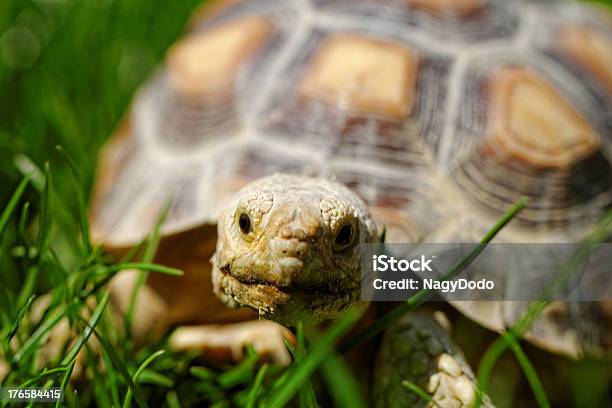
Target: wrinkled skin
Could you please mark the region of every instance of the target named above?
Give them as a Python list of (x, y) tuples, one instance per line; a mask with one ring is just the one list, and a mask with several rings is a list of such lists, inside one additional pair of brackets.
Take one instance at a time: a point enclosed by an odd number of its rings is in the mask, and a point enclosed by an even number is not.
[(213, 284), (216, 295), (230, 306), (248, 306), (257, 310), (261, 316), (291, 326), (300, 320), (310, 324), (336, 317), (350, 307), (364, 306), (360, 301), (360, 280), (361, 244), (372, 242), (377, 239), (376, 227), (363, 201), (344, 186), (321, 179), (284, 175), (272, 175), (252, 183), (242, 190), (222, 214), (218, 224), (218, 240), (216, 252), (212, 259), (213, 267)]

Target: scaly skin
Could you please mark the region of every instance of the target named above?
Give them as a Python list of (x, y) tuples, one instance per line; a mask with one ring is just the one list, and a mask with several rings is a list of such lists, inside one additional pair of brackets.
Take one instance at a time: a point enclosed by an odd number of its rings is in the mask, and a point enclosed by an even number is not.
[[(213, 257), (213, 285), (216, 294), (230, 306), (245, 305), (256, 309), (261, 316), (292, 326), (299, 320), (314, 323), (336, 317), (348, 307), (364, 305), (360, 302), (360, 245), (377, 239), (376, 227), (363, 201), (344, 186), (320, 179), (283, 175), (274, 175), (256, 181), (243, 189), (219, 219), (217, 251)], [(344, 225), (351, 225), (352, 237), (346, 245), (339, 245), (336, 241), (337, 235)], [(244, 213), (250, 218), (251, 229), (247, 234), (240, 230), (239, 218)]]
[[(428, 314), (416, 312), (407, 314), (391, 325), (384, 335), (375, 364), (373, 383), (373, 399), (375, 407), (422, 407), (467, 408), (472, 407), (476, 399), (475, 375), (458, 347), (453, 343), (443, 327)], [(433, 402), (428, 402), (420, 397), (416, 393), (407, 391), (400, 383), (405, 380), (411, 382), (430, 394)], [(482, 401), (482, 407), (492, 408), (493, 404), (485, 394)]]

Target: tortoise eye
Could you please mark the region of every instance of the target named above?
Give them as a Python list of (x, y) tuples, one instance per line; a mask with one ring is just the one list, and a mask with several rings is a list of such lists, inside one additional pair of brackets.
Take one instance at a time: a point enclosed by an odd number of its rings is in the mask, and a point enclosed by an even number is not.
[(334, 240), (334, 251), (339, 252), (345, 250), (352, 246), (356, 240), (356, 227), (355, 222), (351, 221), (344, 224), (339, 228), (337, 230)]
[(339, 245), (347, 245), (351, 241), (353, 234), (353, 230), (351, 225), (349, 224), (345, 224), (339, 231), (336, 236), (335, 242)]
[(238, 223), (241, 231), (245, 235), (251, 232), (252, 228), (251, 221), (250, 217), (245, 213), (242, 213), (239, 217)]

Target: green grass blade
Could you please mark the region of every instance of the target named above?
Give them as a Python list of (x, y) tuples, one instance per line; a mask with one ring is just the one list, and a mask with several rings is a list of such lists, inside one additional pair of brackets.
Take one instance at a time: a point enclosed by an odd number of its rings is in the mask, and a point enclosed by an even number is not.
[(142, 239), (139, 243), (130, 248), (126, 253), (119, 261), (119, 263), (124, 263), (131, 262), (137, 254), (139, 254), (145, 246), (148, 240), (148, 236), (147, 238)]
[[(135, 373), (132, 378), (133, 383), (137, 383), (141, 374), (146, 367), (154, 360), (165, 352), (165, 350), (159, 350), (151, 355), (140, 365)], [(132, 390), (130, 387), (127, 392), (124, 400), (123, 407), (126, 408), (131, 406)]]
[(263, 364), (256, 376), (253, 385), (249, 394), (246, 407), (249, 408), (255, 408), (258, 399), (261, 393), (262, 393), (263, 383), (269, 368), (269, 364)]
[(51, 215), (51, 209), (52, 183), (51, 172), (49, 164), (45, 163), (44, 171), (45, 173), (45, 184), (42, 192), (41, 205), (40, 209), (39, 224), (37, 240), (37, 245), (36, 245), (39, 257), (43, 256), (49, 241), (51, 233), (51, 224), (52, 220)]
[[(412, 296), (402, 304), (380, 318), (372, 325), (364, 329), (347, 340), (340, 348), (341, 352), (344, 353), (350, 350), (381, 332), (393, 322), (408, 312), (414, 309), (425, 301), (435, 291), (431, 289), (423, 289)], [(528, 199), (522, 198), (515, 203), (495, 224), (485, 235), (466, 257), (461, 260), (442, 276), (441, 280), (447, 280), (452, 278), (467, 268), (474, 259), (484, 250), (486, 246), (526, 205)]]
[(68, 367), (56, 367), (56, 368), (45, 370), (39, 374), (35, 376), (20, 384), (18, 388), (26, 388), (31, 386), (39, 381), (44, 378), (62, 373), (65, 373), (68, 369)]
[(112, 407), (118, 407), (122, 404), (120, 404), (118, 384), (118, 376), (113, 366), (112, 360), (103, 348), (101, 353), (104, 364), (106, 368), (106, 375), (105, 382), (108, 387), (110, 391), (110, 397), (112, 401)]
[(112, 362), (128, 385), (131, 392), (135, 399), (137, 404), (142, 408), (147, 408), (148, 406), (140, 388), (133, 379), (123, 361), (119, 356), (113, 347), (103, 335), (102, 337), (98, 331), (94, 330), (96, 337)]
[(18, 230), (17, 228), (19, 238), (29, 247), (29, 244), (26, 230), (28, 217), (29, 217), (30, 204), (31, 203), (27, 202), (23, 205), (18, 225)]
[(89, 225), (86, 207), (85, 199), (81, 188), (78, 188), (82, 185), (81, 176), (73, 160), (72, 159), (61, 146), (56, 146), (55, 148), (66, 161), (68, 164), (74, 179), (76, 186), (75, 192), (78, 206), (79, 222), (85, 254), (88, 254), (92, 252), (92, 247), (89, 234)]
[(38, 284), (38, 279), (40, 268), (38, 264), (32, 266), (27, 269), (26, 274), (25, 280), (21, 288), (17, 297), (16, 304), (21, 307), (27, 303), (28, 299), (32, 297), (35, 291)]
[[(305, 408), (319, 407), (310, 379), (307, 379), (298, 391), (298, 403), (300, 407)], [(297, 348), (293, 350), (292, 354), (297, 364), (302, 360), (307, 353), (306, 342), (304, 331), (303, 323), (299, 321), (296, 328)], [(291, 348), (289, 345), (288, 348), (291, 352)]]
[(506, 340), (502, 337), (498, 337), (487, 349), (480, 361), (477, 376), (477, 381), (478, 385), (477, 390), (477, 398), (474, 407), (479, 408), (482, 402), (482, 397), (486, 392), (488, 388), (488, 384), (492, 374), (496, 361), (503, 355), (507, 348)]
[(16, 319), (10, 328), (6, 336), (5, 340), (7, 343), (11, 341), (14, 336), (19, 328), (34, 299), (36, 298), (33, 294), (27, 301), (20, 311)]
[(112, 395), (108, 391), (106, 383), (106, 379), (104, 374), (92, 366), (97, 363), (90, 358), (88, 359), (88, 368), (92, 373), (91, 378), (88, 382), (91, 389), (91, 396), (98, 408), (109, 408), (120, 407), (121, 404), (114, 405), (111, 399)]
[(368, 405), (363, 395), (362, 388), (346, 363), (342, 357), (335, 353), (333, 353), (321, 364), (320, 371), (327, 385), (327, 388), (331, 395), (334, 401), (334, 406), (348, 408), (366, 408)]
[(228, 389), (240, 384), (244, 384), (250, 382), (252, 379), (256, 365), (260, 357), (257, 354), (250, 345), (247, 349), (246, 358), (236, 366), (220, 374), (215, 381), (224, 389)]
[(166, 394), (166, 402), (169, 408), (181, 408), (181, 405), (177, 395), (175, 391), (171, 391)]
[(306, 342), (305, 338), (303, 322), (302, 321), (298, 321), (296, 329), (297, 348), (294, 349), (294, 356), (296, 360), (300, 360), (306, 353)]
[(153, 370), (147, 368), (143, 370), (138, 379), (138, 383), (145, 384), (150, 384), (162, 387), (169, 388), (174, 387), (174, 381), (170, 378)]
[(0, 236), (1, 238), (15, 209), (28, 184), (30, 180), (30, 176), (26, 175), (22, 180), (12, 195), (7, 204), (0, 215)]
[(407, 380), (402, 380), (401, 384), (410, 391), (416, 394), (421, 398), (429, 403), (434, 405), (436, 407), (441, 408), (438, 403), (434, 401), (431, 395), (426, 392), (417, 385)]
[(100, 320), (105, 309), (108, 303), (110, 296), (110, 292), (105, 292), (91, 317), (86, 326), (84, 331), (79, 337), (77, 341), (71, 349), (69, 353), (63, 358), (61, 365), (67, 365), (74, 360), (75, 360), (79, 352), (84, 345), (88, 340)]
[(266, 400), (265, 406), (271, 408), (277, 408), (284, 407), (291, 399), (302, 385), (306, 381), (329, 354), (337, 340), (351, 328), (357, 321), (361, 315), (360, 311), (353, 309), (330, 327), (314, 344), (307, 356), (299, 363), (295, 364), (288, 370), (289, 374), (284, 381), (273, 389), (270, 396)]
[(145, 262), (135, 263), (137, 262), (127, 262), (125, 263), (120, 263), (112, 266), (108, 268), (108, 272), (118, 272), (122, 270), (131, 269), (137, 269), (143, 271), (155, 272), (169, 275), (174, 276), (183, 276), (183, 271), (179, 269), (167, 267), (153, 263)]
[(298, 391), (298, 403), (301, 408), (317, 408), (319, 407), (312, 385), (310, 381), (306, 381)]
[(212, 381), (215, 377), (215, 373), (210, 370), (210, 369), (206, 367), (202, 367), (194, 366), (189, 369), (190, 374), (195, 377), (201, 380), (206, 381)]
[(504, 337), (511, 350), (512, 350), (528, 381), (536, 398), (539, 407), (544, 408), (549, 408), (550, 404), (545, 391), (535, 369), (518, 343), (517, 339), (507, 333), (502, 333), (502, 337)]
[[(76, 363), (76, 358), (69, 366), (66, 371), (62, 379), (62, 382), (60, 383), (60, 387), (64, 392), (65, 394), (67, 384), (72, 374), (74, 367)], [(57, 402), (56, 400), (55, 408), (59, 408), (60, 407), (62, 403), (58, 400)]]
[[(154, 259), (161, 238), (160, 233), (161, 228), (166, 218), (170, 208), (170, 202), (167, 202), (164, 206), (159, 217), (158, 218), (150, 235), (141, 260), (146, 263), (151, 263)], [(127, 334), (130, 335), (137, 297), (141, 287), (144, 285), (148, 277), (148, 273), (142, 270), (137, 279), (130, 296), (130, 299), (126, 313), (124, 326)]]
[(69, 310), (69, 307), (65, 306), (57, 310), (48, 318), (39, 327), (27, 340), (19, 349), (15, 354), (13, 358), (13, 364), (18, 365), (23, 358), (28, 356), (39, 343), (49, 332), (54, 326), (58, 324), (61, 319), (65, 317)]

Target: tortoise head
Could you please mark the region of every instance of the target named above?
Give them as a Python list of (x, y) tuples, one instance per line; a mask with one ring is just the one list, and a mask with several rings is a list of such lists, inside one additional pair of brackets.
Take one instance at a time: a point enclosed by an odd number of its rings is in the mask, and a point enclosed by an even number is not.
[(241, 190), (230, 205), (221, 214), (218, 225), (218, 242), (213, 261), (213, 283), (216, 295), (230, 306), (247, 306), (255, 309), (264, 317), (292, 326), (299, 320), (312, 323), (336, 317), (350, 307), (360, 305), (360, 272), (362, 244), (376, 240), (376, 227), (363, 201), (349, 189), (339, 184), (321, 179), (284, 175), (272, 175), (251, 183)]

